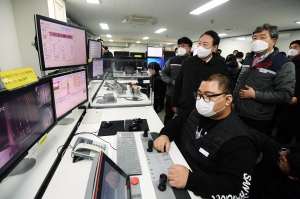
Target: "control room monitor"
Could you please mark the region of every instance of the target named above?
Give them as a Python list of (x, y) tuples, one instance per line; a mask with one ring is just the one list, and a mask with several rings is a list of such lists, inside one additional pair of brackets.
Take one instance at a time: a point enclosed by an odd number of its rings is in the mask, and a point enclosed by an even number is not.
[(53, 70), (51, 69), (70, 67), (85, 65), (87, 64), (87, 53), (86, 49), (87, 45), (86, 35), (86, 31), (84, 28), (77, 26), (73, 26), (64, 22), (38, 15), (35, 15), (35, 24), (37, 39), (37, 44), (41, 69), (42, 70)]
[(93, 78), (103, 75), (103, 60), (93, 60)]
[(158, 47), (148, 46), (147, 49), (147, 57), (163, 57), (163, 51), (162, 47)]
[[(12, 175), (11, 171), (13, 170), (28, 153), (28, 151), (38, 140), (52, 129), (56, 122), (55, 117), (54, 102), (51, 90), (52, 92), (51, 78), (47, 79), (40, 79), (39, 82), (33, 84), (13, 91), (9, 91), (5, 90), (0, 92), (0, 183), (8, 174)], [(22, 161), (22, 163), (27, 162), (28, 164), (23, 164), (23, 172), (25, 172), (35, 165), (35, 159), (26, 159), (29, 160), (34, 160), (33, 164), (28, 161)]]
[(101, 58), (102, 52), (102, 43), (99, 41), (94, 40), (90, 39), (88, 41), (88, 58)]
[(86, 69), (82, 70), (79, 70), (66, 73), (60, 74), (52, 79), (54, 96), (55, 103), (56, 115), (57, 119), (60, 120), (68, 114), (72, 110), (76, 108), (89, 100), (88, 99), (86, 73)]

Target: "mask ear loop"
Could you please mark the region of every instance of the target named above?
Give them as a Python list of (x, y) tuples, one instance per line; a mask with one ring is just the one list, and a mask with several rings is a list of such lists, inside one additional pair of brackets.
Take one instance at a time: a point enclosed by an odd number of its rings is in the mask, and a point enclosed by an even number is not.
[[(217, 113), (225, 109), (226, 107), (225, 105), (223, 108), (215, 112), (216, 113)], [(226, 98), (227, 94), (223, 97), (223, 98), (216, 102), (215, 103), (215, 104), (219, 102), (225, 98)]]

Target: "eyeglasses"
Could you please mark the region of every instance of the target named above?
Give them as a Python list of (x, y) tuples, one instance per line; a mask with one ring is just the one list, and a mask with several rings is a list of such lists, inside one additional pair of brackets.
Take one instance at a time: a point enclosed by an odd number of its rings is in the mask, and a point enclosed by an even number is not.
[(210, 101), (212, 97), (216, 97), (222, 95), (226, 94), (225, 95), (228, 93), (224, 93), (209, 95), (205, 94), (203, 95), (196, 92), (193, 92), (194, 96), (196, 100), (200, 100), (202, 97), (205, 102), (210, 102)]

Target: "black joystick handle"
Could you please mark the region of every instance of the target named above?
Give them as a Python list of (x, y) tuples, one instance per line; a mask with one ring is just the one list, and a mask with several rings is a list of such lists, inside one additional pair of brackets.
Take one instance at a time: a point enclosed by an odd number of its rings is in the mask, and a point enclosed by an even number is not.
[(159, 181), (158, 189), (161, 191), (165, 191), (166, 189), (167, 177), (168, 176), (162, 173), (160, 176)]
[(150, 152), (154, 151), (153, 150), (153, 140), (148, 140), (148, 147), (147, 151)]
[(148, 137), (148, 133), (149, 129), (146, 127), (144, 130), (143, 137)]

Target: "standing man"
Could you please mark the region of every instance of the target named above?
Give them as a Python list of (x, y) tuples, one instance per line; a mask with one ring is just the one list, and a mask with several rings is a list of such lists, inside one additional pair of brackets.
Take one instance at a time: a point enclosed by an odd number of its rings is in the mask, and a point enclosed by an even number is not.
[(221, 49), (217, 49), (216, 53), (215, 54), (216, 56), (220, 58), (224, 61), (225, 61), (225, 59), (222, 55), (221, 57), (222, 50)]
[(112, 58), (113, 56), (113, 54), (109, 51), (107, 46), (103, 46), (103, 58)]
[(243, 66), (236, 85), (233, 96), (234, 96), (234, 107), (237, 113), (245, 124), (263, 133), (270, 122), (271, 122), (275, 108), (277, 103), (288, 103), (292, 98), (294, 93), (295, 83), (295, 66), (290, 60), (280, 53), (278, 48), (274, 47), (278, 38), (278, 33), (277, 26), (272, 26), (269, 24), (265, 24), (256, 28), (253, 32), (251, 47), (252, 51), (248, 58), (244, 60)]
[(227, 67), (224, 61), (218, 58), (214, 55), (212, 53), (216, 51), (220, 42), (220, 38), (216, 32), (212, 30), (209, 30), (202, 34), (198, 42), (197, 53), (198, 56), (194, 56), (189, 58), (184, 61), (181, 67), (176, 79), (176, 83), (174, 87), (171, 105), (174, 112), (179, 114), (185, 114), (186, 118), (195, 107), (195, 99), (192, 92), (195, 92), (203, 78), (213, 74), (218, 73), (228, 75)]
[(189, 38), (185, 37), (183, 37), (177, 40), (178, 48), (177, 55), (169, 59), (166, 63), (162, 70), (161, 77), (162, 81), (163, 81), (167, 84), (166, 99), (165, 106), (165, 110), (164, 125), (166, 125), (170, 119), (172, 119), (174, 115), (174, 113), (171, 106), (171, 97), (173, 93), (173, 88), (175, 84), (175, 80), (177, 76), (183, 61), (190, 56), (189, 52), (190, 53), (192, 46), (192, 42)]

